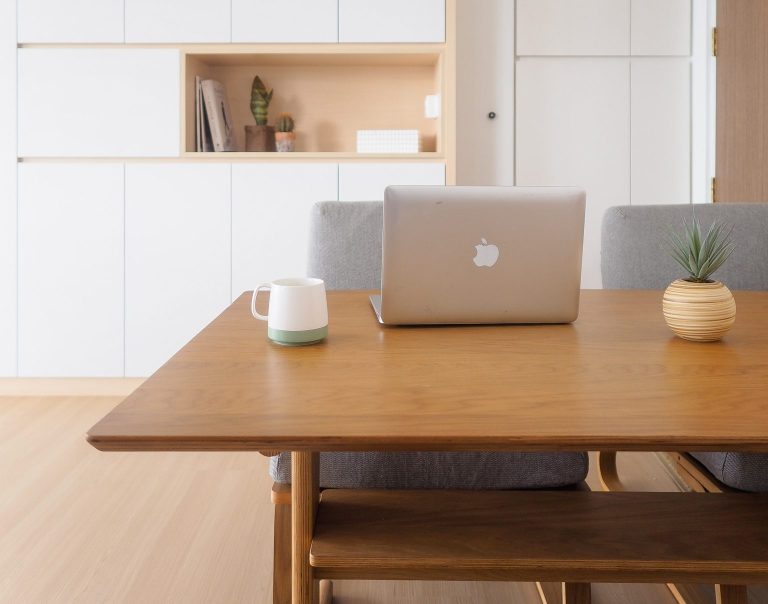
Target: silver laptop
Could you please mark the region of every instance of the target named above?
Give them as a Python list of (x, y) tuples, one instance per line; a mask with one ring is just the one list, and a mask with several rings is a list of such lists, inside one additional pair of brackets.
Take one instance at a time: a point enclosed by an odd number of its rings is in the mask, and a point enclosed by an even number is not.
[(380, 323), (387, 324), (569, 323), (578, 317), (585, 205), (585, 193), (582, 189), (559, 187), (466, 187), (390, 186), (385, 190), (381, 294), (370, 298)]

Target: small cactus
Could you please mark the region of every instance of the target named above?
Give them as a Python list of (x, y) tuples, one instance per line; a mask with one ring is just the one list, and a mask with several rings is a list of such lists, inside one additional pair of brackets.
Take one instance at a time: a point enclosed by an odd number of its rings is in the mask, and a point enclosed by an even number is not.
[(251, 111), (258, 126), (267, 125), (268, 115), (268, 108), (272, 98), (274, 90), (267, 90), (259, 76), (254, 76), (251, 92)]
[(294, 121), (290, 113), (282, 113), (278, 119), (276, 123), (276, 131), (286, 133), (293, 132), (295, 125)]

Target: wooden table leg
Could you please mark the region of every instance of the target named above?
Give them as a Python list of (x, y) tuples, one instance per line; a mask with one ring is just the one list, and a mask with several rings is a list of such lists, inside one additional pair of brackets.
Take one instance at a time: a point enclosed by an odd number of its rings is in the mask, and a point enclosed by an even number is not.
[(591, 604), (591, 583), (563, 583), (562, 594), (563, 592), (563, 598), (562, 600), (564, 604)]
[(309, 558), (319, 497), (319, 454), (310, 452), (294, 452), (292, 454), (292, 604), (318, 604), (319, 598), (318, 582), (314, 578)]
[(747, 587), (742, 585), (716, 585), (716, 598), (717, 604), (748, 604), (748, 596)]

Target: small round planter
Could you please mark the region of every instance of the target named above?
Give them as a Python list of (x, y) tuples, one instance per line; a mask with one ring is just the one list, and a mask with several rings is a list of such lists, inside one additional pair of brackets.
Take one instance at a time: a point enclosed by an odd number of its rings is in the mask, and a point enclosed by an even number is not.
[(293, 152), (295, 148), (295, 132), (275, 132), (276, 142), (276, 148), (278, 152)]
[(273, 126), (263, 125), (257, 125), (255, 126), (245, 126), (245, 135), (246, 141), (245, 148), (246, 152), (272, 152), (276, 151), (275, 133)]
[(727, 287), (719, 282), (697, 283), (684, 280), (676, 280), (665, 290), (663, 298), (663, 312), (667, 325), (678, 336), (687, 340), (703, 342), (710, 342), (720, 340), (735, 322), (736, 306), (733, 295)]

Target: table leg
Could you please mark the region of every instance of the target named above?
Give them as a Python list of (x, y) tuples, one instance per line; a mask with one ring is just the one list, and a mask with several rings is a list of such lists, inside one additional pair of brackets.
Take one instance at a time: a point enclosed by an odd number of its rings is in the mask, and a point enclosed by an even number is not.
[(292, 604), (317, 604), (319, 596), (318, 582), (314, 578), (309, 558), (319, 497), (319, 454), (311, 452), (293, 452), (292, 455)]
[(746, 586), (740, 585), (716, 585), (716, 598), (717, 604), (747, 604), (748, 600), (748, 594)]

